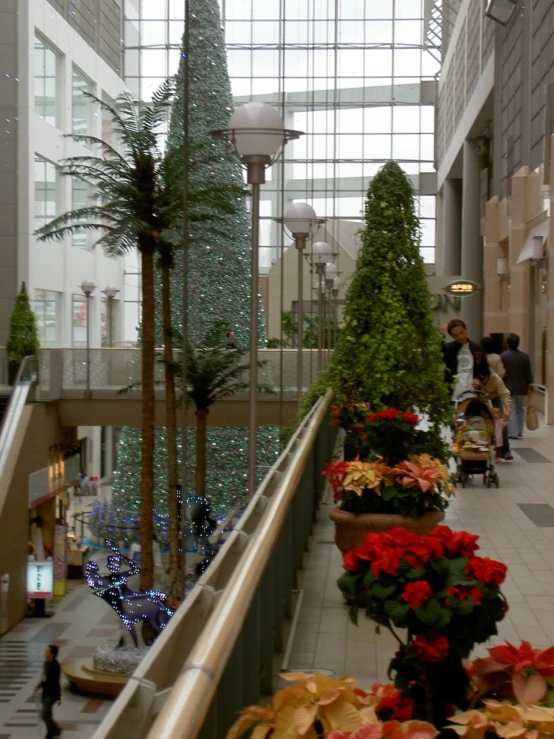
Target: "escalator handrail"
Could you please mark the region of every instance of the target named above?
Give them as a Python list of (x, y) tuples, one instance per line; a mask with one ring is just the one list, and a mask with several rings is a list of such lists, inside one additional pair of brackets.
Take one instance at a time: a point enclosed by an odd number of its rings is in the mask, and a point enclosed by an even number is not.
[[(27, 355), (23, 359), (19, 367), (13, 387), (0, 428), (0, 476), (3, 475), (6, 461), (9, 450), (7, 443), (11, 434), (13, 426), (19, 422), (19, 416), (17, 413), (17, 406), (23, 398), (23, 407), (25, 404), (30, 388), (37, 380), (37, 361), (35, 355)], [(27, 391), (22, 399), (22, 390)]]

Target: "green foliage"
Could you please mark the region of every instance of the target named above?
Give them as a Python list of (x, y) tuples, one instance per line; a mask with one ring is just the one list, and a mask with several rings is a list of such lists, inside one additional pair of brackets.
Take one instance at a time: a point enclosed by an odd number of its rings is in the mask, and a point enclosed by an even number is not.
[[(229, 398), (241, 392), (249, 391), (248, 375), (249, 364), (244, 361), (250, 350), (244, 347), (226, 348), (225, 329), (216, 323), (208, 332), (198, 348), (194, 348), (189, 341), (188, 347), (187, 374), (188, 400), (200, 411), (208, 410), (215, 402)], [(182, 364), (178, 362), (173, 364), (177, 381), (182, 385)], [(259, 392), (269, 394), (275, 391), (269, 386), (261, 383), (257, 385)], [(182, 345), (182, 337), (176, 334), (174, 343), (178, 349)], [(266, 361), (257, 361), (260, 369), (266, 365)]]
[(6, 346), (9, 361), (20, 364), (25, 356), (35, 354), (39, 346), (39, 342), (35, 316), (30, 304), (29, 298), (23, 284), (21, 292), (16, 297), (15, 304), (10, 319), (8, 338)]
[(451, 414), (448, 393), (441, 374), (442, 359), (440, 337), (433, 323), (430, 294), (419, 249), (420, 227), (414, 204), (414, 190), (406, 175), (396, 163), (391, 161), (384, 165), (370, 183), (365, 210), (365, 228), (354, 274), (346, 296), (342, 330), (334, 355), (322, 374), (306, 395), (304, 409), (311, 407), (316, 398), (328, 387), (335, 389), (338, 400), (369, 402), (373, 409), (388, 407), (428, 413), (438, 438), (440, 426), (449, 421)]
[[(284, 311), (281, 318), (282, 334), (283, 338), (270, 338), (267, 342), (267, 348), (292, 348), (297, 346), (298, 322), (296, 316), (290, 311)], [(318, 334), (319, 320), (317, 315), (306, 313), (303, 316), (303, 348), (310, 349), (316, 349), (318, 346)], [(325, 349), (334, 348), (334, 338), (336, 332), (337, 339), (340, 333), (340, 327), (335, 325), (335, 320), (328, 316), (324, 317), (323, 334), (323, 345)]]

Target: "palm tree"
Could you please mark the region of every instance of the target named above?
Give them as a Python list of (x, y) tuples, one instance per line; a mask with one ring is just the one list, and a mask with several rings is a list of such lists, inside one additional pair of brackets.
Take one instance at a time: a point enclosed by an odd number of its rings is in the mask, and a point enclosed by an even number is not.
[[(175, 266), (175, 259), (177, 246), (174, 239), (168, 240), (160, 239), (158, 243), (158, 266), (161, 272), (161, 294), (162, 310), (163, 356), (165, 379), (166, 419), (166, 442), (168, 471), (167, 475), (168, 493), (169, 594), (173, 596), (179, 595), (179, 522), (177, 428), (177, 402), (175, 382), (174, 346), (171, 304), (171, 271)], [(240, 186), (225, 182), (216, 182), (208, 179), (202, 187), (197, 186), (188, 190), (189, 222), (196, 223), (211, 221), (215, 212), (222, 216), (231, 216), (235, 213), (237, 201), (244, 196), (246, 191)], [(189, 156), (196, 166), (210, 166), (218, 161), (209, 148), (207, 152), (205, 143), (189, 142)], [(225, 236), (224, 226), (212, 226), (212, 235), (217, 236)], [(181, 204), (181, 190), (175, 193)], [(177, 150), (182, 160), (182, 147)]]
[(173, 248), (171, 244), (164, 242), (159, 244), (159, 255), (158, 266), (161, 270), (162, 282), (161, 288), (162, 302), (163, 346), (163, 355), (165, 379), (166, 423), (168, 506), (169, 580), (168, 591), (171, 596), (177, 596), (179, 591), (179, 514), (178, 483), (179, 479), (177, 449), (177, 403), (175, 381), (175, 367), (173, 353), (173, 332), (171, 318), (171, 302), (170, 271), (174, 266)]
[[(244, 380), (249, 370), (249, 363), (242, 361), (249, 352), (249, 348), (225, 348), (225, 331), (219, 324), (212, 327), (199, 348), (194, 348), (189, 343), (187, 359), (187, 400), (194, 404), (196, 419), (196, 452), (195, 493), (200, 496), (206, 496), (206, 455), (207, 423), (210, 407), (216, 402), (233, 396), (249, 389), (249, 384)], [(273, 393), (274, 389), (267, 385), (260, 384), (257, 391), (265, 393)], [(182, 379), (181, 366), (177, 364), (174, 369), (177, 376)], [(265, 367), (266, 361), (258, 361), (259, 368)]]
[(76, 142), (100, 148), (100, 155), (89, 154), (70, 158), (62, 162), (62, 174), (72, 176), (88, 184), (98, 196), (97, 202), (87, 207), (72, 210), (54, 219), (35, 233), (40, 240), (63, 239), (65, 235), (90, 230), (101, 232), (96, 245), (103, 246), (109, 254), (120, 255), (137, 247), (141, 257), (142, 289), (142, 319), (141, 334), (142, 356), (141, 478), (140, 517), (141, 560), (141, 589), (152, 588), (153, 576), (152, 541), (153, 527), (154, 447), (155, 409), (154, 376), (155, 327), (154, 258), (162, 243), (178, 246), (181, 241), (182, 201), (180, 196), (183, 170), (181, 151), (177, 147), (163, 153), (160, 144), (160, 135), (167, 120), (175, 84), (167, 80), (153, 96), (151, 104), (145, 106), (129, 94), (120, 95), (115, 108), (92, 95), (87, 95), (111, 115), (121, 146), (121, 153), (99, 138), (85, 135), (70, 135)]

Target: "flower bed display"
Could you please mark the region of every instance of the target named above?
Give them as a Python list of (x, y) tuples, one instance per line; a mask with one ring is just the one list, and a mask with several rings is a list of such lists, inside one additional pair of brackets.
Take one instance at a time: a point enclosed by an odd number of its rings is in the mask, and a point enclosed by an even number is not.
[(434, 726), (422, 721), (408, 721), (401, 717), (411, 714), (411, 704), (406, 707), (399, 691), (389, 685), (375, 685), (368, 691), (354, 687), (357, 681), (347, 678), (336, 679), (317, 673), (283, 673), (280, 678), (292, 683), (276, 693), (270, 705), (264, 707), (251, 706), (243, 710), (240, 716), (228, 733), (226, 739), (237, 739), (253, 728), (252, 739), (317, 739), (322, 736), (331, 739), (434, 739), (438, 733)]
[(454, 532), (446, 526), (438, 526), (430, 534), (420, 537), (403, 529), (394, 529), (388, 533), (367, 535), (363, 545), (347, 553), (344, 558), (345, 572), (338, 581), (339, 588), (352, 601), (351, 616), (355, 624), (360, 608), (380, 627), (388, 628), (400, 645), (390, 664), (389, 673), (394, 676), (394, 684), (405, 698), (412, 698), (416, 703), (414, 717), (431, 721), (438, 727), (447, 721), (448, 706), (467, 707), (469, 679), (462, 661), (468, 658), (474, 645), (484, 642), (497, 633), (497, 624), (504, 616), (508, 606), (499, 588), (506, 576), (506, 566), (499, 562), (477, 556), (478, 537), (465, 532)]
[(355, 681), (346, 677), (337, 679), (316, 673), (289, 673), (281, 677), (292, 684), (276, 693), (269, 707), (252, 706), (244, 710), (226, 739), (236, 739), (252, 729), (252, 739), (434, 739), (438, 734), (448, 739), (455, 734), (468, 739), (540, 739), (554, 736), (554, 646), (540, 651), (524, 640), (518, 648), (509, 643), (488, 648), (488, 657), (467, 661), (472, 649), (492, 636), (509, 608), (500, 590), (508, 569), (504, 564), (478, 555), (478, 537), (466, 532), (457, 532), (439, 525), (430, 534), (418, 537), (403, 529), (366, 537), (365, 543), (344, 555), (344, 572), (338, 583), (341, 590), (352, 598), (351, 617), (356, 624), (360, 608), (381, 628), (388, 628), (399, 644), (388, 668), (393, 684), (374, 684), (368, 691), (355, 687)]
[(380, 458), (370, 462), (356, 460), (349, 462), (341, 461), (327, 463), (323, 474), (327, 475), (333, 490), (335, 502), (339, 503), (342, 511), (355, 514), (368, 513), (391, 513), (414, 518), (420, 518), (431, 510), (444, 511), (448, 506), (448, 498), (456, 493), (447, 466), (427, 454), (411, 456), (391, 467)]
[(443, 511), (448, 507), (448, 498), (456, 492), (449, 471), (444, 462), (426, 452), (427, 446), (433, 446), (432, 439), (426, 431), (417, 428), (420, 418), (414, 413), (388, 408), (375, 413), (369, 413), (357, 436), (356, 448), (363, 457), (358, 456), (353, 460), (342, 460), (326, 464), (323, 474), (328, 476), (337, 505), (329, 515), (336, 525), (335, 542), (343, 553), (360, 544), (368, 533), (383, 531), (402, 526), (421, 535), (431, 531), (443, 518)]

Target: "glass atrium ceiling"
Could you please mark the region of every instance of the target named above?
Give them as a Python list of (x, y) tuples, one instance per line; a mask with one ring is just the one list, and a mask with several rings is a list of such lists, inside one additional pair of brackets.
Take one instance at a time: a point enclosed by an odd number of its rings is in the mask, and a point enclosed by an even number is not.
[[(220, 0), (233, 94), (237, 104), (259, 99), (279, 107), (288, 127), (303, 130), (308, 135), (285, 148), (283, 163), (269, 170), (270, 181), (263, 188), (260, 263), (266, 272), (282, 246), (283, 230), (273, 222), (291, 200), (311, 202), (320, 218), (334, 219), (360, 220), (368, 180), (388, 158), (395, 158), (419, 187), (419, 174), (434, 171), (434, 107), (420, 104), (421, 81), (433, 81), (440, 68), (438, 62), (424, 47), (424, 0)], [(125, 43), (125, 77), (129, 88), (146, 100), (166, 77), (177, 72), (184, 21), (184, 0), (126, 0)], [(422, 222), (422, 252), (426, 261), (434, 263), (435, 229), (435, 197), (431, 193), (419, 197)]]

